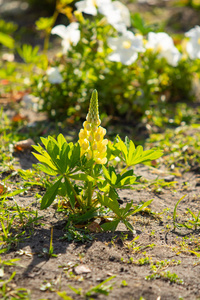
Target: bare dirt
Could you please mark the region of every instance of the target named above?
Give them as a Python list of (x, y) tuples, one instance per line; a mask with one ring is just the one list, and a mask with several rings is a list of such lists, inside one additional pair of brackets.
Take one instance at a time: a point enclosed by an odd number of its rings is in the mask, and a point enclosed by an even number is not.
[[(198, 213), (200, 200), (200, 187), (198, 174), (190, 172), (177, 177), (171, 175), (166, 171), (153, 170), (143, 165), (136, 167), (135, 173), (151, 181), (159, 176), (167, 182), (176, 181), (173, 187), (164, 188), (156, 193), (152, 187), (142, 185), (131, 191), (120, 191), (120, 198), (123, 205), (132, 200), (135, 205), (147, 200), (154, 199), (149, 209), (131, 218), (131, 223), (134, 227), (135, 233), (131, 234), (121, 224), (114, 233), (89, 233), (89, 239), (82, 242), (69, 241), (62, 238), (68, 234), (65, 228), (67, 219), (52, 206), (45, 211), (40, 211), (39, 204), (35, 197), (36, 193), (45, 193), (37, 187), (29, 190), (28, 194), (13, 197), (20, 207), (29, 207), (33, 210), (38, 210), (39, 216), (41, 216), (40, 225), (25, 230), (19, 243), (13, 246), (8, 253), (2, 255), (2, 259), (19, 258), (19, 266), (6, 266), (4, 279), (9, 278), (15, 270), (16, 274), (10, 285), (11, 292), (20, 287), (30, 290), (30, 300), (49, 299), (63, 299), (56, 293), (63, 290), (73, 299), (83, 299), (86, 292), (93, 287), (99, 284), (111, 276), (116, 276), (107, 284), (112, 284), (113, 288), (107, 296), (96, 293), (86, 299), (144, 299), (148, 300), (169, 299), (200, 299), (200, 230), (192, 230), (184, 228), (173, 230), (173, 213), (175, 205), (179, 199), (185, 195), (178, 207), (176, 221), (183, 223), (189, 218), (186, 212), (188, 207), (193, 213)], [(50, 244), (51, 228), (53, 228), (53, 252), (58, 257), (49, 257), (48, 253)], [(147, 280), (147, 276), (153, 274), (152, 265), (157, 266), (157, 276), (152, 280)], [(82, 295), (78, 295), (70, 289), (69, 285), (77, 289), (82, 289)], [(29, 155), (29, 163), (32, 158), (27, 152), (24, 156), (26, 162)], [(19, 158), (23, 166), (23, 154)], [(174, 280), (172, 274), (178, 277)], [(20, 180), (17, 176), (14, 180)]]
[[(166, 170), (158, 172), (145, 166), (138, 166), (135, 173), (151, 181), (158, 176), (167, 182), (176, 181), (173, 185), (156, 192), (152, 187), (142, 185), (131, 191), (120, 191), (120, 198), (123, 206), (132, 199), (135, 205), (143, 201), (154, 199), (148, 210), (132, 217), (130, 221), (134, 227), (135, 233), (131, 234), (121, 224), (114, 233), (89, 233), (89, 238), (82, 242), (70, 241), (62, 238), (68, 233), (65, 229), (67, 219), (62, 213), (58, 213), (53, 206), (45, 211), (40, 211), (40, 203), (35, 197), (37, 193), (41, 194), (45, 192), (37, 187), (30, 189), (26, 195), (15, 196), (14, 199), (22, 209), (29, 206), (31, 210), (38, 210), (41, 224), (27, 229), (23, 233), (21, 240), (17, 245), (13, 244), (9, 252), (1, 255), (2, 260), (13, 259), (19, 259), (18, 266), (5, 266), (3, 280), (9, 279), (12, 273), (16, 272), (14, 279), (8, 284), (10, 298), (4, 299), (20, 299), (15, 292), (17, 288), (25, 288), (30, 290), (30, 300), (54, 299), (71, 299), (69, 298), (61, 298), (56, 292), (65, 290), (67, 295), (73, 299), (84, 299), (86, 292), (112, 276), (116, 276), (105, 285), (112, 284), (112, 289), (108, 296), (98, 293), (90, 295), (90, 299), (164, 300), (184, 299), (193, 300), (200, 300), (200, 230), (181, 228), (173, 230), (173, 213), (175, 205), (180, 198), (185, 197), (178, 206), (176, 221), (183, 224), (189, 218), (188, 209), (198, 215), (200, 200), (200, 179), (198, 173), (190, 172), (182, 174), (178, 177), (172, 175)], [(130, 9), (134, 12), (144, 13), (152, 10), (154, 15), (154, 21), (161, 17), (168, 21), (169, 30), (178, 32), (188, 30), (199, 22), (199, 13), (181, 7), (174, 9), (172, 1), (147, 1), (142, 5), (138, 5), (128, 3)], [(25, 152), (18, 155), (18, 159), (21, 168), (26, 169), (36, 162), (30, 153)], [(49, 249), (52, 227), (53, 229), (53, 253), (58, 257), (49, 257), (48, 253)], [(69, 286), (82, 290), (82, 295), (77, 295)], [(157, 273), (154, 280), (147, 280), (147, 276)], [(0, 173), (1, 180), (8, 174)], [(161, 9), (164, 2), (165, 10), (163, 14)], [(180, 23), (179, 29), (172, 27)], [(14, 181), (21, 180), (17, 176)], [(86, 267), (81, 269), (80, 265)]]

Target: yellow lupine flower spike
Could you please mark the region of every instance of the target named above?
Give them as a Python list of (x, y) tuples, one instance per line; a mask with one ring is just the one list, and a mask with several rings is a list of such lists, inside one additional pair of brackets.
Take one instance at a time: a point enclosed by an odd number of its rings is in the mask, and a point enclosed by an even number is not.
[(84, 129), (81, 129), (79, 133), (79, 142), (81, 149), (81, 156), (86, 153), (87, 153), (87, 158), (90, 159), (94, 159), (95, 163), (98, 164), (106, 164), (107, 162), (106, 153), (107, 155), (107, 148), (108, 140), (103, 138), (105, 137), (106, 131), (107, 130), (100, 126), (101, 122), (99, 117), (98, 104), (98, 94), (96, 90), (94, 90), (90, 101), (89, 111), (87, 115), (86, 120), (83, 124)]

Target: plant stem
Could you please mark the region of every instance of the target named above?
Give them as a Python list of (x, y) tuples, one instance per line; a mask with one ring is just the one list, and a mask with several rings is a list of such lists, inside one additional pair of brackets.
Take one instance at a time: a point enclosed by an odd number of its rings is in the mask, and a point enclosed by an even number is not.
[(128, 170), (126, 169), (130, 166), (126, 166), (121, 172), (120, 175), (122, 175)]
[(44, 54), (47, 54), (47, 51), (49, 46), (49, 42), (51, 31), (54, 25), (59, 14), (58, 9), (57, 11), (58, 2), (60, 1), (57, 1), (56, 6), (54, 13), (52, 17), (53, 21), (52, 22), (51, 28), (48, 28), (48, 30), (46, 30), (46, 35), (44, 41), (44, 46), (43, 50)]
[(72, 190), (75, 197), (75, 198), (82, 209), (84, 209), (84, 207), (82, 203), (81, 198), (76, 192), (71, 182), (67, 176), (65, 176), (66, 181), (67, 181), (70, 186), (71, 190)]
[(91, 207), (92, 201), (92, 184), (93, 186), (92, 182), (88, 182), (88, 188), (87, 201), (87, 205), (86, 203), (87, 207)]

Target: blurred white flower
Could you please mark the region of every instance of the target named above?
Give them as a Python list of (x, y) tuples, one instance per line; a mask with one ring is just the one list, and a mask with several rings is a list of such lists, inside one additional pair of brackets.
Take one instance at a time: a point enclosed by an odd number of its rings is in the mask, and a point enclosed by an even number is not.
[(2, 56), (2, 60), (8, 61), (9, 62), (13, 62), (15, 58), (14, 55), (15, 54), (9, 53), (4, 53)]
[(51, 67), (53, 68), (49, 68), (46, 73), (48, 78), (48, 81), (53, 84), (59, 84), (63, 82), (63, 78), (60, 73), (57, 67)]
[(108, 45), (113, 51), (108, 57), (109, 61), (121, 62), (122, 64), (129, 65), (133, 63), (138, 57), (138, 52), (144, 52), (145, 50), (143, 47), (143, 38), (140, 34), (135, 36), (131, 31), (127, 31), (117, 38), (109, 38), (108, 41)]
[(63, 25), (58, 25), (53, 28), (51, 32), (53, 34), (55, 34), (61, 37), (62, 39), (63, 54), (64, 53), (66, 53), (71, 47), (71, 45), (76, 46), (80, 39), (80, 30), (78, 29), (79, 25), (77, 22), (72, 22), (71, 24), (67, 26)]
[(84, 0), (77, 2), (75, 5), (78, 11), (88, 14), (96, 16), (98, 12), (102, 14), (106, 17), (108, 23), (110, 24), (120, 32), (125, 32), (126, 28), (131, 26), (130, 15), (130, 13), (127, 7), (119, 1), (103, 0)]
[(196, 59), (196, 58), (200, 59), (200, 26), (196, 25), (198, 26), (196, 26), (187, 32), (186, 31), (185, 36), (190, 38), (186, 46), (186, 49), (190, 58), (192, 59)]
[(155, 52), (158, 52), (158, 56), (161, 58), (165, 58), (169, 64), (176, 67), (181, 57), (181, 55), (177, 48), (174, 45), (173, 39), (166, 33), (162, 32), (157, 33), (151, 32), (149, 33), (148, 34), (148, 41), (145, 46), (146, 46), (147, 49), (151, 49)]
[(123, 32), (127, 30), (128, 29), (126, 28), (131, 26), (130, 13), (127, 7), (119, 1), (113, 1), (115, 2), (110, 2), (106, 5), (99, 5), (99, 12), (105, 16), (107, 20), (107, 22), (113, 26), (118, 32)]
[(85, 0), (77, 2), (76, 1), (75, 5), (78, 11), (81, 12), (91, 15), (92, 15), (96, 16), (97, 14), (97, 8), (96, 1), (94, 0)]

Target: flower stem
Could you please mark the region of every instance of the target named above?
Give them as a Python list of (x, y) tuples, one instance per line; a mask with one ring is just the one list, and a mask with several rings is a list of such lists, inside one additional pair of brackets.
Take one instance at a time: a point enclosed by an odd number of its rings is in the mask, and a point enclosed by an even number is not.
[[(72, 191), (76, 200), (82, 209), (84, 210), (84, 206), (81, 200), (81, 198), (76, 192), (71, 182), (67, 176), (65, 176), (65, 179), (68, 183), (69, 184)], [(72, 208), (73, 210), (73, 207)]]

